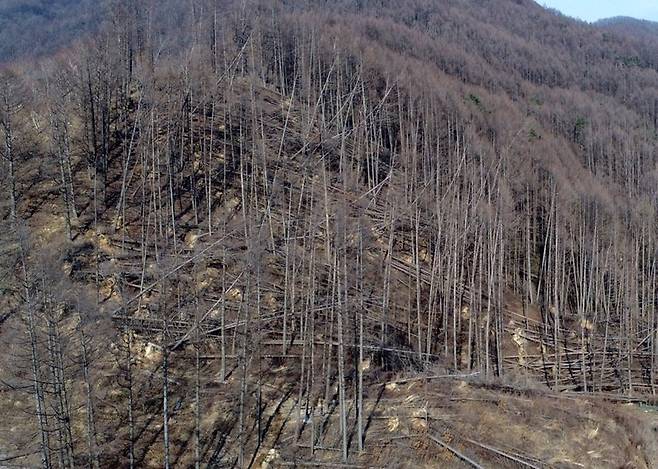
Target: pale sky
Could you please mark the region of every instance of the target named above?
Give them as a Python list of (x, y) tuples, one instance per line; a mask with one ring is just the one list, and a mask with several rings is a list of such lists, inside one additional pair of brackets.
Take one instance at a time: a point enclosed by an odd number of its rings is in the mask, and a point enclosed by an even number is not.
[(600, 19), (618, 16), (628, 16), (636, 18), (658, 21), (658, 0), (536, 0), (539, 4), (556, 9), (569, 16), (592, 22)]

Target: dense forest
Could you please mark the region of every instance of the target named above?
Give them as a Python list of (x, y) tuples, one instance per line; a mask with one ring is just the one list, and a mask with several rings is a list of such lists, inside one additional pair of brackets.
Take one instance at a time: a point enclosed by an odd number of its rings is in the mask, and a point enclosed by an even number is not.
[(23, 467), (656, 467), (655, 420), (640, 409), (654, 404), (658, 380), (658, 28), (619, 18), (592, 25), (544, 9), (532, 0), (200, 0), (10, 1), (0, 4), (0, 260), (0, 413), (0, 465)]
[(3, 0), (0, 4), (0, 64), (42, 56), (54, 53), (61, 48), (69, 45), (94, 31), (99, 27), (105, 12), (105, 8), (111, 8), (110, 4), (88, 0)]
[(657, 40), (656, 36), (658, 33), (658, 23), (653, 21), (641, 20), (629, 17), (612, 17), (614, 18), (603, 19), (596, 22), (596, 26), (613, 31), (620, 35), (624, 35), (633, 36), (640, 39), (645, 43), (649, 42), (651, 43)]

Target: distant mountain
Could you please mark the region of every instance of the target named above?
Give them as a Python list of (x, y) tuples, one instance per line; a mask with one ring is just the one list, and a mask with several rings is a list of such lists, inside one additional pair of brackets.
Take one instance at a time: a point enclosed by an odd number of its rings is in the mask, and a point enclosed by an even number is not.
[(620, 26), (637, 28), (646, 30), (650, 30), (654, 31), (658, 30), (658, 22), (647, 20), (639, 19), (631, 17), (623, 16), (614, 17), (602, 19), (594, 23), (599, 26), (610, 27), (618, 27)]
[(91, 0), (3, 0), (0, 4), (0, 64), (13, 60), (25, 57), (35, 57), (50, 53), (80, 38), (100, 24), (103, 8), (99, 7), (104, 2), (98, 2)]
[(594, 23), (595, 26), (601, 27), (622, 35), (629, 36), (643, 40), (653, 40), (658, 41), (658, 22), (633, 18), (631, 17), (620, 16), (600, 20)]

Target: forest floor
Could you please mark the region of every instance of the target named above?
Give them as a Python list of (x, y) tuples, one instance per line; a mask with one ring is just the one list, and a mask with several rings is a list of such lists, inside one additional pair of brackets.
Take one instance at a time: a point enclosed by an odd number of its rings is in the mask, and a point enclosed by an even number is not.
[[(201, 454), (214, 467), (238, 467), (241, 446), (246, 467), (264, 468), (285, 467), (374, 467), (381, 468), (458, 467), (597, 468), (658, 468), (658, 413), (654, 407), (641, 404), (640, 400), (593, 393), (554, 392), (519, 372), (497, 380), (483, 380), (478, 373), (452, 374), (438, 367), (422, 374), (384, 373), (374, 368), (365, 370), (364, 376), (369, 378), (364, 390), (364, 450), (359, 452), (357, 446), (356, 403), (349, 399), (347, 413), (350, 438), (350, 463), (340, 466), (340, 431), (337, 383), (330, 383), (324, 394), (330, 398), (312, 403), (300, 400), (298, 370), (274, 360), (263, 359), (261, 376), (251, 374), (243, 423), (239, 419), (240, 369), (229, 361), (225, 380), (221, 381), (217, 356), (205, 355), (201, 367), (200, 410)], [(141, 385), (137, 392), (141, 403), (137, 426), (140, 438), (136, 453), (141, 467), (162, 467), (162, 438), (161, 353), (157, 347), (136, 335), (135, 344)], [(193, 349), (188, 347), (171, 355), (171, 413), (169, 425), (172, 430), (172, 462), (176, 468), (193, 466), (195, 407)], [(13, 434), (25, 432), (25, 418), (34, 403), (29, 395), (5, 390), (0, 397), (0, 410), (7, 432), (0, 433), (0, 452), (17, 456), (33, 449), (16, 447)], [(119, 413), (120, 392), (116, 387), (99, 402), (100, 413)], [(125, 423), (114, 429), (107, 428), (123, 441), (129, 429)], [(112, 380), (117, 372), (108, 360), (105, 379)], [(104, 450), (122, 452), (110, 444)]]

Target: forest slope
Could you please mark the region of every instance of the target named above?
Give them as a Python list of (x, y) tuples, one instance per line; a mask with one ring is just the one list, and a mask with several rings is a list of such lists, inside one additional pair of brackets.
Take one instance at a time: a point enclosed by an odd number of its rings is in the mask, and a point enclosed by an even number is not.
[(652, 467), (656, 458), (653, 412), (657, 350), (658, 48), (653, 43), (559, 16), (528, 0), (457, 1), (243, 1), (135, 2), (124, 0), (115, 4), (93, 36), (64, 46), (47, 59), (3, 66), (0, 79), (0, 129), (3, 170), (0, 174), (0, 334), (8, 352), (0, 358), (1, 400), (0, 459), (27, 465), (273, 467), (284, 464), (426, 467), (489, 464), (499, 467)]

